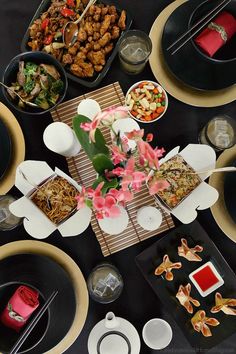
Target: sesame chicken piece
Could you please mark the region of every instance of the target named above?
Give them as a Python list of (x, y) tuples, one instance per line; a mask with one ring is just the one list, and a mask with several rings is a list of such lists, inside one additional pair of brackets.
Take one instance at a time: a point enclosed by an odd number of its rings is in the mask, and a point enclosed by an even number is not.
[(118, 25), (122, 31), (123, 30), (126, 28), (126, 23), (125, 25), (126, 19), (126, 14), (125, 10), (122, 10), (118, 23)]

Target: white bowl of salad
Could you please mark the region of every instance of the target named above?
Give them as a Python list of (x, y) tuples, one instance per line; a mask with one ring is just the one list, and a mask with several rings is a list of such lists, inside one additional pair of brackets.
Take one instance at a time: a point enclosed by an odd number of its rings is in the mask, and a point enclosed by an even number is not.
[(162, 117), (165, 113), (167, 109), (168, 105), (168, 97), (166, 92), (158, 83), (148, 80), (143, 80), (132, 85), (127, 92), (125, 99), (125, 104), (128, 108), (130, 116), (139, 122), (144, 123), (152, 123), (156, 121)]

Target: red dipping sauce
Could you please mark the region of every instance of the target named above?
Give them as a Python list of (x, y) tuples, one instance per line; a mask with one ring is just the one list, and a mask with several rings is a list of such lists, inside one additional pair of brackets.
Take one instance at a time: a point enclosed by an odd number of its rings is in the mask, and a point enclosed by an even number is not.
[(205, 291), (213, 286), (219, 282), (219, 280), (212, 270), (210, 266), (208, 265), (206, 265), (203, 269), (199, 270), (196, 274), (193, 275), (194, 280), (196, 281), (202, 290), (203, 291)]

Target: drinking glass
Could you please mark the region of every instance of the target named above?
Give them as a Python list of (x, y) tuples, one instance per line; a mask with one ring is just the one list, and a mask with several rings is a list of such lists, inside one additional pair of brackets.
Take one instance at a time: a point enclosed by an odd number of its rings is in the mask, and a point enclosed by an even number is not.
[(10, 204), (15, 201), (15, 198), (13, 196), (9, 195), (2, 195), (4, 196), (0, 196), (0, 231), (10, 230), (13, 229), (22, 223), (22, 218), (20, 218), (12, 214), (9, 209)]
[(150, 38), (145, 32), (138, 30), (129, 30), (122, 36), (119, 45), (119, 57), (121, 66), (126, 73), (131, 74), (138, 74), (143, 70), (152, 50), (152, 43)]
[(221, 151), (229, 148), (233, 146), (236, 142), (236, 122), (230, 117), (226, 115), (220, 115), (211, 119), (207, 124), (201, 131), (199, 135), (199, 143), (204, 144), (210, 145), (216, 151)]
[(123, 287), (123, 280), (121, 275), (116, 267), (110, 263), (104, 262), (105, 263), (98, 264), (92, 271), (88, 278), (87, 283), (88, 290), (90, 295), (93, 300), (102, 303), (109, 303), (115, 301), (120, 295), (122, 291)]

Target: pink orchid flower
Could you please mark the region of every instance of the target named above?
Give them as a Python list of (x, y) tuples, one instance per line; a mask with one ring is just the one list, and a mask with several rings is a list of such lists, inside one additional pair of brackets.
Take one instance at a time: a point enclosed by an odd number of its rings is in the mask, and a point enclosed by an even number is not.
[(158, 159), (159, 151), (158, 149), (157, 151), (152, 148), (148, 142), (141, 140), (140, 139), (137, 143), (139, 154), (139, 161), (142, 166), (143, 166), (145, 162), (147, 162), (150, 168), (157, 169), (159, 168), (159, 163)]
[(77, 200), (77, 208), (78, 210), (86, 206), (86, 191), (84, 187), (82, 187), (82, 189), (80, 193), (80, 195), (79, 193), (76, 197), (75, 195), (75, 199)]
[(120, 119), (127, 117), (127, 113), (128, 111), (127, 107), (121, 106), (112, 106), (103, 112), (100, 112), (95, 116), (100, 119), (101, 123), (105, 126), (111, 126), (114, 122), (115, 120)]
[(89, 140), (93, 142), (95, 142), (95, 136), (96, 130), (98, 127), (100, 123), (100, 118), (97, 116), (96, 116), (91, 123), (87, 122), (85, 123), (81, 123), (80, 126), (84, 131), (88, 131), (89, 133)]
[(139, 129), (141, 130), (134, 130), (130, 132), (126, 132), (125, 135), (128, 139), (133, 140), (139, 140), (143, 138), (144, 134), (144, 129)]
[(149, 187), (149, 192), (152, 196), (153, 195), (162, 190), (166, 189), (171, 185), (167, 182), (169, 181), (163, 180), (158, 180), (154, 179), (150, 182)]
[(102, 190), (104, 183), (105, 182), (100, 182), (95, 189), (91, 188), (88, 188), (87, 190), (87, 194), (89, 198), (100, 197), (102, 194)]
[(114, 145), (112, 147), (111, 145), (112, 159), (112, 160), (114, 164), (115, 165), (120, 164), (118, 163), (122, 162), (126, 160), (126, 155), (118, 146)]
[(152, 133), (148, 133), (146, 137), (146, 142), (151, 142), (153, 139), (153, 134)]
[(146, 174), (143, 172), (139, 171), (135, 171), (135, 161), (134, 157), (131, 157), (128, 161), (124, 169), (121, 173), (122, 180), (121, 182), (122, 190), (125, 191), (129, 190), (129, 186), (130, 187), (137, 191), (139, 190), (142, 184), (146, 179)]
[(93, 206), (96, 211), (96, 213), (99, 217), (100, 219), (104, 217), (116, 217), (120, 215), (120, 210), (118, 206), (117, 205), (117, 201), (115, 197), (111, 194), (108, 194), (104, 197), (95, 197), (93, 200)]

